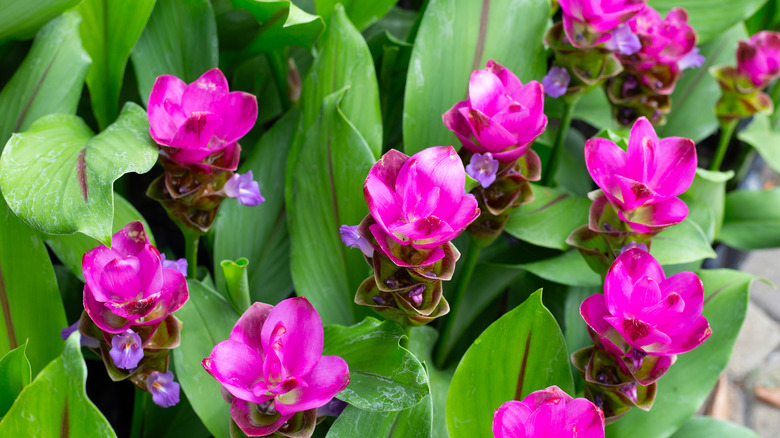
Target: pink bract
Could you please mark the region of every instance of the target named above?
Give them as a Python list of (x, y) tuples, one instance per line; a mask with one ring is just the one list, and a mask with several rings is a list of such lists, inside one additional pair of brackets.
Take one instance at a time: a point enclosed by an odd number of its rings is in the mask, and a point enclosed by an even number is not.
[(695, 49), (697, 38), (695, 31), (688, 23), (688, 18), (686, 10), (682, 8), (674, 8), (667, 14), (666, 18), (662, 20), (659, 13), (648, 5), (628, 23), (631, 29), (639, 38), (642, 46), (637, 55), (640, 61), (638, 67), (642, 69), (651, 69), (656, 63), (671, 65), (676, 69), (678, 62)]
[(763, 31), (755, 34), (748, 41), (740, 41), (736, 52), (737, 62), (737, 69), (739, 74), (749, 79), (755, 86), (760, 87), (768, 85), (770, 81), (780, 76), (780, 33), (769, 31)]
[(560, 4), (563, 14), (564, 31), (570, 43), (576, 47), (589, 48), (607, 41), (610, 37), (609, 33), (621, 24), (626, 22), (643, 9), (647, 0), (560, 0)]
[[(201, 365), (234, 396), (231, 406), (231, 415), (244, 432), (253, 436), (272, 434), (297, 412), (317, 408), (326, 404), (349, 384), (349, 372), (346, 362), (338, 356), (322, 356), (324, 336), (322, 322), (319, 315), (305, 297), (297, 297), (282, 301), (276, 306), (256, 302), (241, 316), (231, 332), (229, 339), (218, 343)], [(249, 410), (254, 408), (247, 403), (262, 405), (270, 411), (279, 412), (279, 420), (261, 427), (250, 422)]]
[(224, 150), (237, 148), (237, 141), (249, 131), (256, 121), (258, 110), (256, 98), (251, 94), (237, 91), (229, 92), (227, 80), (221, 71), (215, 68), (206, 72), (199, 78), (189, 85), (175, 76), (163, 75), (156, 79), (149, 98), (148, 107), (148, 116), (150, 124), (150, 134), (158, 144), (168, 147), (166, 151), (172, 160), (185, 165), (200, 162), (210, 155)]
[(493, 433), (496, 438), (545, 438), (552, 437), (603, 438), (605, 434), (605, 421), (603, 412), (591, 402), (583, 398), (572, 399), (569, 395), (555, 385), (545, 389), (531, 393), (521, 401), (512, 400), (505, 403), (495, 411), (493, 421)]
[[(480, 212), (475, 196), (465, 193), (465, 170), (460, 158), (452, 146), (430, 147), (410, 157), (395, 150), (388, 151), (371, 169), (364, 184), (364, 195), (371, 215), (377, 223), (369, 228), (380, 245), (385, 245), (388, 234), (397, 244), (422, 249), (436, 248), (455, 238), (473, 221), (478, 217)], [(433, 263), (443, 257), (443, 251), (433, 251), (430, 258), (420, 265)], [(394, 262), (403, 264), (384, 246), (383, 250)]]
[(602, 138), (592, 138), (585, 143), (585, 158), (588, 171), (596, 183), (603, 191), (609, 202), (618, 212), (620, 219), (628, 223), (635, 231), (643, 233), (674, 225), (684, 220), (688, 212), (687, 205), (676, 197), (686, 191), (691, 184), (695, 175), (697, 163), (696, 149), (693, 141), (687, 138), (675, 137), (659, 139), (650, 123), (645, 117), (640, 117), (631, 129), (627, 152), (613, 142)]
[(547, 118), (544, 114), (544, 89), (539, 82), (531, 81), (524, 86), (513, 73), (491, 59), (484, 70), (477, 70), (472, 73), (469, 84), (468, 99), (456, 104), (442, 116), (446, 127), (457, 135), (464, 147), (473, 153), (492, 153), (493, 157), (502, 162), (512, 162), (525, 154), (531, 144), (546, 128)]
[(619, 351), (630, 356), (636, 355), (634, 350), (654, 356), (670, 356), (690, 351), (703, 343), (712, 333), (706, 318), (702, 315), (704, 290), (701, 280), (692, 272), (682, 272), (667, 278), (660, 265), (649, 253), (637, 248), (632, 248), (620, 255), (609, 269), (605, 281), (604, 294), (594, 294), (582, 303), (580, 311), (588, 326), (599, 336), (599, 340), (611, 351)]
[(85, 282), (83, 301), (86, 312), (99, 328), (110, 333), (122, 333), (134, 325), (148, 325), (157, 323), (182, 306), (188, 300), (188, 290), (186, 280), (180, 272), (172, 268), (163, 268), (159, 252), (150, 243), (145, 233), (143, 224), (139, 220), (131, 223), (112, 236), (112, 248), (101, 245), (86, 252), (83, 258), (83, 271)]

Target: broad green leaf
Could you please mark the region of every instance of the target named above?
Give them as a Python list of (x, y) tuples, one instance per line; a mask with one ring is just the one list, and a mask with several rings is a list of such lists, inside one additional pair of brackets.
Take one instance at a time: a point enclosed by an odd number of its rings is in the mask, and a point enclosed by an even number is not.
[(532, 392), (556, 385), (569, 394), (573, 393), (568, 354), (563, 336), (553, 316), (542, 304), (542, 293), (540, 289), (532, 295), (521, 305), (503, 316), (482, 333), (464, 355), (453, 377), (447, 399), (446, 413), (447, 427), (452, 438), (490, 436), (494, 411), (505, 402), (511, 400), (521, 400)]
[(341, 241), (339, 228), (342, 224), (358, 225), (368, 211), (362, 194), (362, 186), (369, 169), (377, 159), (367, 143), (341, 109), (347, 102), (339, 101), (343, 93), (335, 93), (325, 99), (320, 116), (300, 138), (302, 145), (297, 157), (288, 159), (286, 197), (288, 213), (287, 218), (291, 239), (291, 272), (297, 294), (308, 298), (326, 323), (352, 324), (361, 319), (358, 315), (364, 311), (353, 304), (356, 291), (370, 271), (360, 250), (348, 248)]
[(221, 397), (221, 384), (203, 369), (201, 361), (210, 355), (213, 348), (217, 343), (227, 339), (239, 316), (222, 296), (205, 284), (196, 280), (188, 280), (189, 300), (176, 314), (183, 324), (180, 347), (171, 350), (178, 380), (189, 401), (203, 423), (216, 438), (227, 438), (229, 434), (230, 405)]
[[(304, 133), (318, 119), (323, 101), (331, 94), (346, 88), (341, 104), (342, 111), (359, 135), (363, 137), (373, 155), (377, 157), (381, 154), (382, 140), (382, 121), (376, 75), (370, 51), (363, 37), (347, 18), (343, 6), (337, 4), (331, 18), (328, 30), (320, 45), (321, 50), (303, 83), (303, 90), (300, 103), (302, 114), (301, 127)], [(296, 157), (299, 148), (294, 147), (291, 157)]]
[(576, 249), (572, 249), (557, 256), (539, 261), (518, 265), (520, 267), (537, 276), (549, 281), (570, 286), (598, 286), (602, 285), (602, 280), (600, 276), (591, 270), (587, 263)]
[(132, 49), (141, 34), (155, 4), (155, 0), (84, 0), (76, 9), (81, 15), (83, 20), (80, 27), (83, 46), (93, 61), (86, 78), (90, 93), (92, 108), (101, 130), (117, 119), (119, 108), (119, 97), (126, 65)]
[(23, 388), (29, 384), (32, 378), (30, 364), (25, 354), (25, 350), (27, 346), (27, 341), (25, 344), (21, 345), (5, 354), (0, 360), (0, 419), (6, 414)]
[(147, 102), (155, 80), (159, 75), (168, 74), (176, 76), (188, 83), (192, 82), (209, 69), (217, 67), (219, 56), (216, 24), (210, 0), (156, 0), (155, 6), (144, 30), (132, 51), (131, 56), (138, 83), (139, 91), (143, 101)]
[(517, 238), (538, 246), (563, 250), (567, 249), (566, 239), (577, 227), (588, 223), (588, 213), (591, 202), (588, 198), (574, 196), (561, 189), (533, 185), (534, 201), (520, 206), (510, 216), (505, 228), (508, 233)]
[(383, 412), (404, 410), (416, 405), (429, 394), (428, 377), (420, 361), (410, 352), (398, 344), (405, 335), (403, 328), (391, 321), (382, 322), (368, 316), (361, 323), (348, 327), (336, 325), (325, 326), (325, 343), (323, 355), (334, 355), (342, 357), (349, 366), (350, 382), (346, 389), (338, 394), (338, 398), (362, 410)]
[(0, 198), (0, 306), (2, 310), (0, 330), (0, 354), (4, 354), (28, 341), (26, 352), (33, 373), (37, 374), (48, 363), (59, 355), (62, 351), (63, 342), (60, 336), (60, 330), (68, 325), (51, 262), (46, 248), (38, 233), (20, 221), (7, 206), (4, 200)]
[[(780, 126), (772, 126), (768, 116), (759, 113), (753, 116), (753, 120), (747, 128), (737, 134), (738, 138), (747, 143), (759, 152), (760, 155), (775, 172), (780, 172)], [(776, 112), (780, 112), (779, 108)]]
[(336, 4), (341, 3), (345, 8), (350, 20), (358, 30), (362, 30), (376, 22), (391, 10), (396, 3), (396, 0), (376, 0), (372, 1), (358, 0), (315, 0), (316, 10), (317, 14), (321, 16), (327, 21), (330, 17), (334, 9)]
[[(79, 279), (83, 282), (82, 258), (87, 251), (99, 245), (98, 241), (93, 238), (80, 233), (69, 235), (42, 235), (47, 244), (61, 262)], [(147, 236), (154, 246), (155, 242), (151, 229), (145, 220), (133, 205), (116, 193), (114, 193), (114, 213), (112, 229), (112, 235), (122, 229), (129, 223), (138, 220), (143, 221)]]
[(30, 0), (26, 1), (12, 0), (0, 0), (0, 9), (2, 13), (0, 17), (0, 44), (10, 39), (22, 40), (31, 38), (41, 27), (65, 11), (79, 3), (82, 0)]
[[(13, 132), (25, 131), (36, 120), (42, 116), (54, 113), (75, 113), (80, 98), (84, 79), (91, 61), (88, 55), (82, 48), (78, 30), (81, 19), (77, 13), (69, 12), (53, 20), (39, 31), (29, 53), (0, 94), (0, 144), (1, 151)], [(4, 18), (9, 11), (4, 7), (0, 6)], [(19, 5), (28, 5), (28, 2), (15, 2)]]
[(226, 259), (234, 260), (243, 257), (247, 258), (251, 302), (258, 301), (273, 305), (290, 295), (293, 289), (289, 260), (289, 236), (284, 205), (284, 187), (286, 163), (297, 121), (297, 112), (286, 115), (265, 133), (256, 146), (248, 152), (246, 160), (238, 171), (243, 174), (251, 170), (266, 201), (258, 207), (248, 207), (239, 205), (236, 200), (224, 200), (214, 226), (215, 233), (214, 250), (215, 272), (217, 284), (224, 282), (224, 276), (218, 263)]
[(711, 417), (705, 416), (694, 416), (684, 423), (682, 427), (671, 437), (674, 438), (759, 438), (758, 434), (750, 429), (741, 425)]
[(715, 2), (708, 0), (652, 0), (649, 5), (656, 9), (663, 17), (671, 9), (677, 7), (683, 8), (688, 12), (689, 23), (695, 30), (701, 43), (716, 38), (732, 27), (753, 15), (768, 0), (731, 0), (727, 2)]
[(698, 274), (704, 284), (705, 298), (703, 314), (707, 319), (712, 330), (712, 335), (700, 346), (690, 352), (678, 355), (677, 360), (667, 373), (658, 381), (658, 394), (652, 409), (648, 412), (637, 409), (632, 409), (616, 423), (607, 427), (607, 437), (624, 437), (634, 435), (639, 430), (646, 436), (662, 438), (671, 436), (693, 414), (697, 411), (708, 396), (728, 362), (747, 309), (749, 286), (753, 279), (751, 275), (736, 271), (720, 269), (699, 271)]
[[(658, 137), (667, 137), (676, 136), (689, 138), (698, 143), (703, 140), (718, 129), (718, 122), (714, 112), (714, 107), (721, 95), (721, 90), (716, 80), (709, 73), (709, 67), (726, 64), (732, 65), (736, 64), (735, 53), (738, 40), (748, 38), (743, 24), (738, 24), (730, 29), (719, 32), (717, 37), (700, 46), (701, 53), (705, 58), (705, 62), (701, 67), (684, 71), (682, 78), (678, 82), (672, 95), (672, 108), (671, 113), (667, 115), (667, 123), (663, 126), (657, 128)], [(728, 9), (740, 1), (719, 3), (714, 7), (715, 3), (708, 0), (691, 0), (685, 1), (673, 0), (674, 5), (686, 7), (683, 3), (696, 2), (716, 10), (722, 7)], [(661, 0), (669, 4), (673, 2), (669, 0)]]
[(383, 438), (431, 438), (432, 413), (431, 396), (426, 396), (421, 402), (414, 406), (403, 411), (379, 412), (365, 411), (349, 405), (335, 421), (328, 432), (325, 438), (349, 438), (360, 437)]
[[(431, 0), (426, 8), (415, 42), (411, 58), (404, 99), (403, 129), (404, 151), (410, 155), (430, 146), (459, 144), (458, 138), (442, 124), (442, 114), (458, 102), (466, 98), (469, 79), (473, 70), (484, 68), (487, 61), (493, 59), (516, 74), (523, 83), (532, 80), (541, 80), (546, 70), (546, 54), (542, 41), (547, 26), (550, 2), (546, 0), (499, 0), (487, 1)], [(522, 16), (522, 25), (518, 25), (518, 18)]]
[(576, 129), (569, 129), (564, 143), (562, 152), (559, 156), (559, 162), (553, 179), (557, 187), (564, 189), (574, 195), (585, 197), (595, 186), (586, 166), (585, 161), (584, 147), (586, 140), (584, 136)]
[(710, 241), (700, 227), (692, 219), (688, 218), (686, 220), (664, 231), (653, 237), (650, 252), (662, 265), (666, 265), (686, 263), (701, 260), (707, 258), (717, 258), (716, 254), (710, 245)]
[(425, 366), (428, 374), (432, 403), (433, 417), (431, 438), (449, 438), (447, 431), (445, 412), (447, 396), (451, 380), (457, 364), (453, 364), (446, 369), (442, 370), (435, 368), (431, 350), (435, 344), (438, 336), (438, 331), (430, 326), (414, 327), (411, 332), (411, 338), (409, 344), (409, 348)]
[(158, 152), (148, 133), (148, 123), (145, 111), (136, 104), (127, 102), (118, 120), (101, 133), (95, 136), (83, 121), (76, 116), (56, 114), (39, 119), (26, 132), (12, 135), (0, 160), (0, 186), (11, 209), (26, 222), (35, 228), (50, 234), (69, 234), (80, 232), (92, 237), (109, 246), (114, 212), (112, 184), (117, 179), (127, 172), (146, 173), (157, 161)]
[(279, 0), (275, 1), (263, 0), (231, 0), (234, 7), (244, 9), (250, 12), (260, 24), (260, 29), (257, 35), (247, 48), (246, 52), (255, 54), (280, 49), (293, 45), (301, 46), (310, 49), (324, 28), (324, 22), (322, 18), (316, 15), (312, 15), (299, 8), (289, 0)]
[[(567, 289), (564, 304), (564, 331), (566, 344), (569, 355), (581, 349), (592, 345), (592, 341), (588, 333), (587, 325), (581, 315), (580, 308), (583, 301), (590, 296), (596, 293), (602, 293), (602, 287), (571, 287)], [(572, 367), (572, 374), (577, 395), (583, 393), (584, 383), (582, 377), (577, 369)]]
[(776, 247), (780, 246), (780, 188), (771, 190), (749, 191), (736, 191), (727, 195), (723, 228), (716, 239), (734, 248), (748, 250)]
[(0, 436), (9, 437), (84, 437), (88, 436), (103, 437), (117, 437), (109, 423), (100, 411), (88, 398), (85, 391), (87, 371), (80, 349), (80, 335), (77, 331), (70, 336), (65, 344), (65, 349), (62, 355), (47, 365), (30, 385), (26, 386), (0, 423)]
[[(597, 129), (617, 129), (617, 125), (612, 116), (611, 106), (603, 89), (599, 87), (593, 90), (579, 99), (575, 106), (573, 118), (585, 121)], [(545, 114), (550, 118), (560, 118), (562, 113), (563, 107), (561, 100), (545, 96)], [(548, 125), (548, 131), (552, 130)]]
[(723, 224), (726, 192), (726, 182), (735, 175), (732, 171), (724, 172), (711, 171), (697, 168), (694, 180), (689, 189), (679, 197), (687, 204), (689, 211), (688, 219), (696, 223), (704, 232), (710, 244), (719, 233)]

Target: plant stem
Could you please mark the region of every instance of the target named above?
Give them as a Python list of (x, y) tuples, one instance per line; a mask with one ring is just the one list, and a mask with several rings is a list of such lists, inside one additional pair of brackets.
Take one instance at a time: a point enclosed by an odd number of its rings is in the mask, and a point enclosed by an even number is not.
[(729, 145), (733, 136), (739, 120), (737, 119), (726, 121), (721, 123), (721, 132), (716, 152), (710, 167), (710, 170), (719, 170), (721, 166)]
[(133, 413), (130, 436), (132, 438), (141, 438), (143, 435), (144, 415), (148, 397), (148, 393), (137, 388), (135, 388), (134, 402)]
[(770, 96), (774, 104), (776, 110), (780, 103), (780, 80), (778, 80), (775, 84), (773, 88)]
[(565, 101), (560, 123), (557, 131), (555, 140), (547, 165), (542, 174), (542, 185), (549, 186), (553, 183), (553, 176), (557, 169), (559, 159), (560, 151), (564, 142), (572, 121), (574, 111), (578, 98), (570, 101)]
[(436, 367), (441, 369), (445, 366), (447, 358), (451, 350), (450, 343), (450, 339), (454, 324), (461, 306), (465, 292), (470, 281), (479, 257), (482, 248), (473, 237), (469, 234), (470, 239), (468, 248), (466, 252), (464, 261), (453, 298), (450, 302), (450, 315), (443, 321), (444, 326), (439, 339), (434, 357)]
[(187, 277), (194, 280), (197, 280), (198, 252), (198, 247), (200, 236), (200, 234), (184, 229), (182, 229), (185, 241), (185, 255), (187, 262)]

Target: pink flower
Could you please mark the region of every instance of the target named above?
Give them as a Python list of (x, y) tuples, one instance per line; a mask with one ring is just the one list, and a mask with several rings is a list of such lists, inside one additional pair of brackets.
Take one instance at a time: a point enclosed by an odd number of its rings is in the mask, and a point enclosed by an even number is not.
[(673, 8), (662, 21), (660, 15), (653, 7), (647, 6), (644, 10), (635, 16), (628, 24), (633, 32), (638, 36), (641, 42), (641, 48), (638, 52), (639, 64), (639, 69), (650, 69), (657, 63), (674, 66), (678, 70), (678, 63), (696, 48), (697, 34), (688, 23), (688, 18), (686, 10), (682, 8)]
[(589, 48), (607, 41), (610, 37), (609, 33), (641, 11), (645, 6), (646, 0), (560, 0), (560, 4), (563, 14), (564, 31), (570, 43), (576, 47)]
[(175, 162), (185, 165), (201, 162), (208, 156), (224, 150), (231, 155), (237, 154), (238, 146), (236, 142), (250, 130), (256, 121), (258, 109), (256, 99), (253, 95), (243, 92), (229, 92), (227, 80), (219, 69), (215, 68), (206, 72), (194, 82), (188, 85), (179, 78), (169, 75), (159, 76), (155, 82), (149, 98), (148, 111), (151, 135), (156, 142), (166, 147), (165, 151)]
[(631, 129), (627, 152), (611, 141), (601, 138), (592, 138), (585, 143), (585, 158), (588, 171), (596, 183), (603, 191), (608, 201), (618, 212), (619, 217), (638, 233), (649, 233), (679, 223), (688, 215), (688, 209), (684, 202), (675, 197), (686, 191), (691, 184), (695, 175), (697, 160), (695, 146), (692, 140), (678, 137), (670, 137), (659, 140), (651, 124), (645, 117), (640, 117)]
[(102, 245), (87, 251), (83, 258), (83, 271), (85, 282), (83, 302), (86, 312), (99, 328), (109, 333), (122, 333), (134, 325), (149, 325), (159, 322), (183, 305), (188, 300), (188, 292), (186, 280), (178, 270), (171, 268), (163, 268), (159, 252), (150, 243), (145, 233), (143, 224), (139, 221), (130, 223), (112, 237), (112, 247), (108, 248)]
[(394, 255), (388, 245), (393, 241), (400, 245), (423, 249), (433, 249), (418, 266), (430, 265), (444, 257), (444, 251), (439, 247), (458, 236), (468, 225), (478, 217), (480, 212), (475, 196), (465, 193), (465, 172), (462, 162), (454, 148), (450, 146), (430, 147), (410, 157), (395, 150), (388, 151), (371, 169), (364, 184), (364, 195), (371, 215), (377, 223), (370, 226), (370, 231), (386, 255), (401, 266), (410, 266)]
[(532, 81), (524, 86), (514, 74), (491, 59), (484, 70), (476, 70), (471, 74), (468, 99), (456, 104), (443, 115), (443, 121), (447, 128), (456, 134), (466, 149), (473, 153), (491, 152), (494, 158), (502, 162), (512, 162), (525, 154), (531, 144), (546, 128), (547, 118), (544, 114), (544, 90), (540, 82)]
[[(239, 318), (228, 339), (217, 344), (209, 357), (202, 361), (203, 366), (233, 397), (231, 404), (231, 416), (246, 434), (252, 436), (268, 435), (276, 431), (297, 412), (322, 407), (349, 384), (349, 372), (346, 362), (338, 356), (322, 356), (324, 335), (321, 318), (305, 297), (297, 297), (282, 301), (276, 307), (256, 302)], [(267, 414), (278, 414), (276, 420), (265, 424), (253, 423), (252, 411), (258, 409)]]
[(747, 78), (757, 87), (763, 87), (769, 84), (770, 81), (780, 76), (780, 33), (769, 31), (761, 31), (752, 36), (748, 41), (740, 41), (736, 52), (737, 62), (737, 69), (739, 74)]
[(604, 286), (604, 294), (594, 294), (582, 303), (580, 313), (588, 325), (598, 336), (599, 341), (611, 352), (619, 352), (636, 360), (641, 360), (645, 355), (658, 356), (671, 356), (690, 351), (704, 342), (712, 333), (706, 318), (702, 315), (704, 290), (701, 280), (692, 272), (682, 272), (666, 278), (661, 266), (649, 253), (638, 248), (632, 248), (619, 255), (608, 271)]
[(558, 437), (601, 438), (605, 437), (605, 421), (603, 412), (591, 402), (583, 398), (573, 398), (556, 386), (552, 386), (545, 389), (531, 393), (521, 401), (512, 400), (506, 402), (495, 411), (493, 421), (493, 431), (495, 438), (543, 438)]

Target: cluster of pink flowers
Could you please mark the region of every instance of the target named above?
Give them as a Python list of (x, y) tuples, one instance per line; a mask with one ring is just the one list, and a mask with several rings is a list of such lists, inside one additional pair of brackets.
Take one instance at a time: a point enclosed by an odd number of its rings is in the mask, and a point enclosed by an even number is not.
[(764, 88), (772, 81), (780, 76), (780, 33), (771, 31), (763, 31), (755, 34), (748, 41), (740, 41), (736, 51), (737, 65), (737, 70), (740, 75), (748, 79), (757, 88)]

